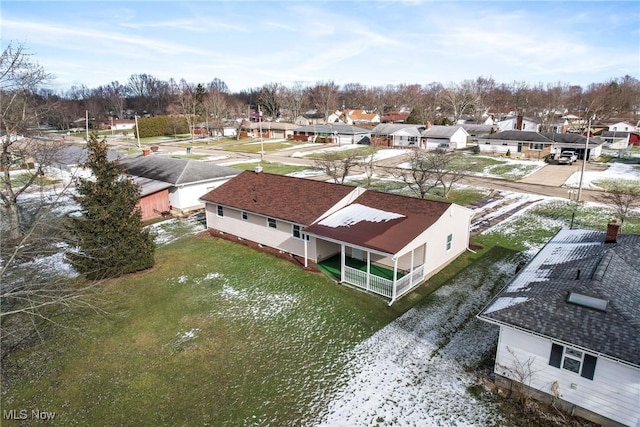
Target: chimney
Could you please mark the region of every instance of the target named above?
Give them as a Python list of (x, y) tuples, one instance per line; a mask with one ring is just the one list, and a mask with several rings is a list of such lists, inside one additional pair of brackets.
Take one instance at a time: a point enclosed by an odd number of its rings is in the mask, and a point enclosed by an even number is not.
[(263, 169), (262, 165), (260, 164), (258, 165), (256, 165), (255, 169), (255, 173), (261, 173)]
[(607, 226), (607, 230), (605, 238), (605, 243), (617, 243), (617, 239), (620, 228), (620, 224), (618, 224), (616, 220), (612, 220)]
[(521, 115), (517, 115), (516, 120), (516, 129), (518, 130), (522, 130), (523, 128), (523, 116)]

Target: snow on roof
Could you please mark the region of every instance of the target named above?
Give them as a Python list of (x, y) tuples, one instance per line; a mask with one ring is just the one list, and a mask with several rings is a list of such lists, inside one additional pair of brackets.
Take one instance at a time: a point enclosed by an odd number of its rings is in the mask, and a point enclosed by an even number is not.
[(484, 313), (489, 313), (519, 304), (527, 301), (529, 299), (525, 297), (498, 297), (495, 301), (489, 308), (484, 311)]
[(403, 215), (385, 211), (355, 203), (342, 209), (319, 222), (319, 224), (325, 226), (333, 228), (342, 227), (348, 227), (359, 223), (363, 221), (372, 222), (386, 222), (390, 220), (406, 217)]

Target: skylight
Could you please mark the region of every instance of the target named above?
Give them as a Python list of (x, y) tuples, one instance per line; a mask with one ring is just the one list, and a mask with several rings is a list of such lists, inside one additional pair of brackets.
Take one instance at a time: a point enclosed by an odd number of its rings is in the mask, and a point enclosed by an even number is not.
[(609, 301), (603, 299), (597, 298), (574, 292), (570, 292), (567, 297), (566, 301), (570, 303), (588, 308), (594, 309), (600, 311), (606, 312)]

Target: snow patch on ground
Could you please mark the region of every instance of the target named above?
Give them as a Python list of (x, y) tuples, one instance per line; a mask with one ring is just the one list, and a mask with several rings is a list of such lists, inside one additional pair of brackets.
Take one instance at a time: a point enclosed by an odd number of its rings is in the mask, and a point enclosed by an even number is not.
[[(480, 321), (474, 317), (491, 298), (496, 289), (510, 278), (511, 273), (507, 274), (500, 269), (485, 270), (473, 265), (467, 271), (441, 288), (430, 297), (430, 302), (412, 309), (404, 315), (357, 346), (348, 356), (351, 361), (344, 373), (341, 388), (336, 392), (325, 413), (318, 422), (320, 426), (359, 426), (382, 425), (407, 426), (485, 426), (488, 420), (500, 424), (500, 414), (493, 404), (477, 399), (466, 389), (476, 383), (476, 377), (465, 368), (475, 364), (491, 349), (497, 338), (497, 328)], [(511, 264), (510, 271), (514, 271), (516, 264), (503, 260), (504, 265)]]
[(307, 151), (302, 152), (298, 151), (291, 154), (290, 157), (305, 157), (311, 155), (320, 154), (330, 152), (342, 151), (354, 149), (358, 149), (363, 147), (362, 145), (352, 144), (347, 144), (343, 145), (332, 146), (327, 148), (322, 148), (317, 150)]
[[(599, 182), (605, 180), (640, 180), (640, 166), (631, 164), (619, 163), (614, 162), (610, 164), (606, 170), (602, 171), (585, 171), (583, 178), (583, 188), (600, 189), (597, 184)], [(570, 176), (565, 183), (565, 186), (576, 188), (579, 187), (581, 171), (577, 171)]]

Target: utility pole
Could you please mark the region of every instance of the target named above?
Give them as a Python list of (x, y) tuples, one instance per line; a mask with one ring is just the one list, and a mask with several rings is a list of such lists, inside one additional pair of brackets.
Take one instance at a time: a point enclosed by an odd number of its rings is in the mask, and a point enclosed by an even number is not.
[(581, 166), (581, 170), (578, 191), (576, 201), (579, 202), (581, 201), (581, 196), (582, 190), (583, 180), (587, 158), (588, 149), (589, 145), (590, 131), (591, 123), (591, 119), (588, 119), (587, 133), (583, 158), (583, 161)]
[(264, 151), (263, 138), (261, 120), (262, 114), (261, 109), (259, 104), (258, 106), (259, 123), (260, 141), (261, 146), (260, 157), (260, 163), (262, 164), (264, 156)]

